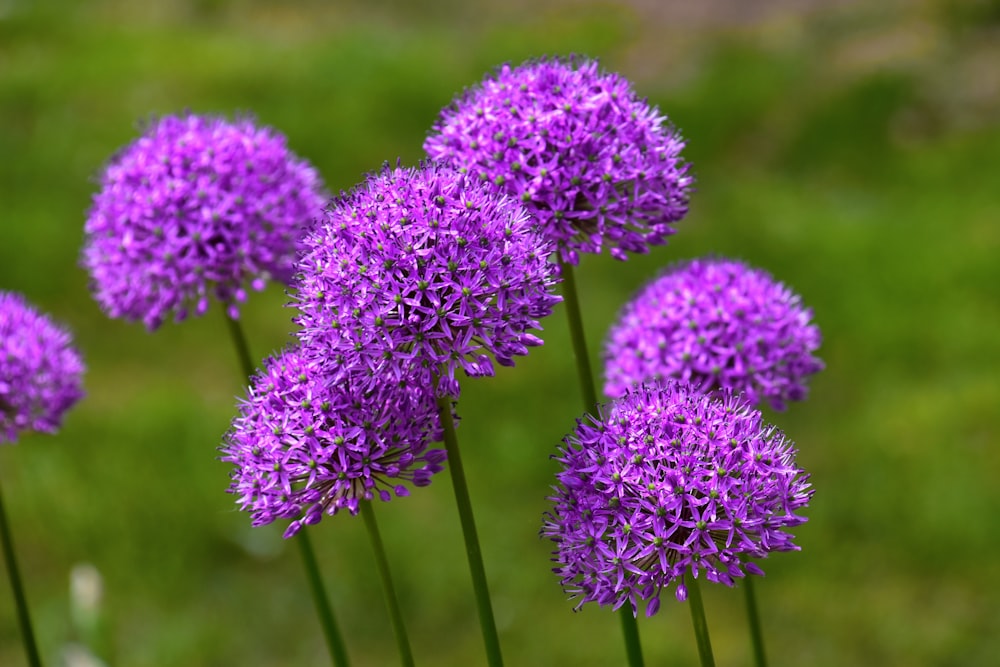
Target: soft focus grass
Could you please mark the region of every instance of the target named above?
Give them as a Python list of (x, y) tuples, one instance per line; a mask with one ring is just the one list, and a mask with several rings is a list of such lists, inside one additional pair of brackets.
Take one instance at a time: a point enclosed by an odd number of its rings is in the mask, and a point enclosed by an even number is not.
[[(384, 3), (364, 13), (305, 2), (293, 10), (277, 3), (216, 1), (167, 4), (152, 18), (130, 4), (105, 2), (29, 10), (17, 1), (0, 6), (0, 289), (17, 290), (72, 328), (88, 363), (87, 394), (56, 438), (30, 437), (0, 452), (0, 473), (46, 663), (59, 665), (64, 645), (79, 638), (69, 622), (68, 572), (78, 562), (94, 563), (105, 577), (111, 664), (147, 666), (323, 664), (324, 651), (296, 553), (280, 539), (280, 526), (253, 530), (225, 492), (228, 471), (215, 452), (244, 385), (219, 312), (155, 332), (104, 318), (90, 297), (77, 259), (95, 174), (117, 148), (134, 138), (136, 120), (171, 111), (249, 112), (286, 133), (292, 148), (315, 164), (335, 193), (388, 159), (414, 163), (438, 108), (501, 61), (555, 53), (584, 52), (633, 77), (636, 15), (610, 3), (572, 12), (543, 6), (530, 17), (449, 2), (428, 13)], [(762, 265), (802, 294), (823, 330), (826, 370), (815, 378), (811, 399), (772, 417), (796, 443), (818, 491), (798, 538), (804, 551), (770, 558), (758, 590), (774, 664), (845, 665), (988, 665), (1000, 651), (998, 495), (1000, 373), (1000, 199), (996, 190), (1000, 127), (987, 119), (958, 119), (934, 90), (930, 64), (837, 70), (828, 59), (878, 19), (850, 14), (801, 24), (799, 38), (772, 43), (749, 34), (709, 32), (674, 69), (642, 69), (636, 84), (683, 129), (699, 183), (690, 214), (669, 246), (625, 263), (589, 256), (578, 271), (593, 357), (619, 306), (636, 288), (671, 261), (715, 252)], [(616, 619), (597, 607), (573, 614), (549, 568), (549, 546), (536, 537), (555, 468), (548, 457), (578, 416), (579, 399), (562, 309), (545, 323), (545, 345), (496, 378), (464, 383), (459, 431), (507, 662), (512, 665), (606, 665), (625, 662)], [(444, 477), (409, 498), (377, 507), (419, 663), (468, 666), (484, 662), (450, 484)], [(323, 521), (313, 535), (356, 665), (394, 664), (393, 643), (361, 522), (346, 515)], [(667, 598), (659, 615), (639, 622), (649, 664), (692, 664), (697, 656), (686, 609)], [(710, 586), (705, 601), (719, 664), (750, 664), (740, 592)], [(252, 296), (243, 316), (256, 355), (279, 349), (291, 327), (281, 288)], [(990, 33), (988, 11), (933, 14), (950, 55)], [(0, 582), (0, 665), (24, 665), (8, 583)]]

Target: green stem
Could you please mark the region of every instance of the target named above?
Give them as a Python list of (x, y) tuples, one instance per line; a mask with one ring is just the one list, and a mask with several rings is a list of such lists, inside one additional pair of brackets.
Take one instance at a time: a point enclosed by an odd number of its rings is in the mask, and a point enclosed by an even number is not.
[(16, 561), (12, 535), (6, 516), (3, 504), (2, 493), (0, 493), (0, 540), (15, 601), (22, 636), (22, 640), (30, 667), (41, 667), (41, 661), (35, 641), (30, 618), (27, 601), (22, 585), (21, 579)]
[(743, 580), (749, 624), (750, 628), (755, 667), (766, 667), (767, 663), (765, 654), (763, 636), (756, 599), (753, 582), (753, 575), (748, 574)]
[(224, 303), (223, 305), (224, 315), (236, 353), (244, 375), (249, 380), (255, 373), (255, 366), (252, 360), (247, 341), (244, 331), (239, 321), (230, 317)]
[(375, 517), (375, 513), (370, 501), (363, 501), (361, 503), (361, 511), (375, 556), (377, 568), (382, 582), (385, 600), (400, 654), (401, 664), (405, 667), (411, 667), (415, 664), (398, 600), (390, 573), (388, 561)]
[(562, 290), (576, 363), (585, 412), (592, 413), (598, 403), (595, 381), (590, 362), (586, 341), (573, 265), (566, 263), (560, 256), (560, 262), (562, 281), (563, 286)]
[(501, 667), (503, 663), (500, 646), (476, 529), (464, 471), (461, 461), (452, 415), (451, 397), (445, 396), (437, 399), (440, 416), (443, 428), (449, 468), (455, 494), (478, 611), (489, 667)]
[[(593, 413), (598, 403), (596, 387), (588, 353), (574, 271), (574, 267), (560, 258), (560, 264), (563, 288), (562, 292), (566, 309), (583, 402), (584, 412)], [(619, 609), (619, 613), (629, 667), (643, 667), (644, 663), (637, 622), (630, 605), (624, 605)]]
[(699, 585), (696, 578), (686, 574), (684, 580), (688, 590), (688, 600), (700, 659), (701, 667), (714, 667), (715, 665), (704, 608)]
[(349, 663), (344, 643), (327, 597), (316, 558), (305, 526), (294, 536), (299, 544), (301, 554), (310, 584), (316, 608), (324, 633), (333, 664), (339, 667), (348, 667)]
[[(344, 643), (327, 596), (311, 543), (307, 535), (307, 527), (303, 526), (296, 536), (321, 625), (333, 663), (339, 667), (347, 667), (349, 664)], [(230, 317), (226, 307), (223, 303), (224, 317), (227, 323), (237, 356), (247, 381), (253, 376), (255, 371), (244, 331), (239, 321)]]

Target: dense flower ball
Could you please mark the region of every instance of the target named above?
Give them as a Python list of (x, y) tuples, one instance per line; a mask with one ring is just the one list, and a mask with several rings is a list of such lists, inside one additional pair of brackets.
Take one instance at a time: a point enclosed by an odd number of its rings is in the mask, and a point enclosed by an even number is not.
[(601, 408), (599, 417), (587, 416), (565, 440), (557, 458), (562, 467), (552, 501), (555, 507), (547, 516), (541, 533), (555, 540), (554, 569), (571, 599), (579, 598), (577, 609), (590, 600), (617, 608), (628, 603), (635, 613), (638, 600), (648, 600), (647, 616), (658, 611), (660, 591), (677, 581), (676, 598), (686, 599), (685, 574), (698, 576), (703, 570), (707, 580), (733, 586), (734, 578), (763, 573), (749, 558), (763, 558), (771, 552), (798, 549), (785, 529), (806, 521), (795, 513), (807, 504), (813, 492), (805, 474), (794, 464), (795, 450), (779, 430), (762, 423), (761, 413), (728, 390), (713, 398), (681, 383), (648, 384)]
[(693, 180), (679, 155), (685, 143), (657, 109), (638, 97), (627, 80), (616, 74), (602, 72), (595, 60), (570, 58), (534, 60), (515, 68), (505, 65), (443, 110), (424, 146), (429, 156), (466, 170), (473, 176), (493, 183), (523, 203), (538, 218), (547, 237), (558, 243), (566, 261), (577, 265), (579, 252), (600, 253), (606, 245), (614, 257), (625, 260), (627, 252), (645, 253), (651, 245), (664, 245), (676, 222), (687, 213), (688, 191)]
[(143, 136), (117, 154), (106, 168), (86, 224), (82, 263), (91, 275), (91, 290), (110, 317), (142, 322), (153, 331), (169, 316), (183, 321), (192, 306), (198, 316), (206, 312), (211, 294), (227, 305), (231, 317), (238, 317), (237, 303), (245, 301), (247, 285), (259, 291), (271, 278), (287, 283), (290, 279), (298, 241), (309, 224), (320, 215), (326, 199), (315, 169), (289, 152), (282, 135), (243, 118), (232, 122), (212, 116), (166, 116), (150, 124)]
[(813, 353), (821, 343), (820, 329), (811, 322), (812, 311), (802, 306), (800, 298), (765, 272), (736, 261), (721, 259), (701, 259), (675, 265), (643, 288), (622, 310), (605, 343), (605, 393), (612, 397), (620, 396), (637, 383), (674, 377), (710, 391), (723, 387), (744, 392), (751, 403), (759, 404), (765, 399), (777, 410), (784, 410), (787, 401), (804, 399), (807, 394), (806, 378), (825, 366)]
[(530, 215), (513, 200), (450, 168), (431, 164), (416, 169), (387, 167), (332, 204), (325, 219), (305, 240), (296, 283), (299, 337), (310, 349), (319, 350), (329, 364), (367, 367), (387, 361), (387, 369), (418, 367), (429, 384), (436, 378), (439, 395), (458, 396), (459, 389), (455, 374), (460, 367), (470, 376), (493, 374), (492, 358), (505, 366), (542, 341), (529, 331), (541, 328), (537, 320), (548, 315), (560, 298), (551, 293), (557, 280), (555, 265), (548, 261), (553, 246), (536, 232)]
[(329, 375), (294, 347), (266, 361), (265, 368), (254, 377), (248, 395), (222, 446), (223, 460), (235, 464), (230, 491), (238, 496), (241, 508), (252, 513), (253, 526), (266, 525), (279, 518), (293, 518), (284, 535), (292, 536), (305, 524), (318, 523), (324, 514), (333, 515), (343, 508), (356, 515), (360, 502), (379, 498), (384, 501), (410, 494), (404, 482), (426, 487), (447, 456), (444, 450), (428, 448), (443, 437), (436, 402), (431, 390), (405, 378), (366, 389), (348, 372)]
[(18, 294), (0, 291), (0, 443), (16, 441), (20, 432), (31, 431), (54, 433), (60, 427), (63, 414), (83, 396), (81, 382), (84, 366), (68, 332), (32, 307)]

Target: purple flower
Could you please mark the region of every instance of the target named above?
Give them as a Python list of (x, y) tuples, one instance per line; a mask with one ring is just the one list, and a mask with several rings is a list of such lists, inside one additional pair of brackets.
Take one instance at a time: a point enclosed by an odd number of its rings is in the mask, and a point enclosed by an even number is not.
[(785, 530), (806, 521), (794, 512), (807, 505), (812, 493), (807, 477), (794, 463), (794, 448), (776, 428), (762, 424), (761, 413), (726, 389), (714, 397), (698, 392), (694, 387), (671, 381), (661, 384), (646, 385), (601, 408), (599, 417), (586, 416), (566, 439), (556, 458), (562, 467), (552, 501), (555, 507), (545, 518), (542, 534), (555, 540), (554, 569), (570, 599), (579, 598), (576, 610), (589, 600), (618, 608), (628, 603), (635, 614), (638, 600), (648, 600), (647, 616), (657, 612), (661, 590), (677, 580), (676, 597), (684, 601), (688, 592), (681, 579), (687, 572), (696, 577), (703, 571), (707, 580), (732, 586), (735, 578), (764, 573), (749, 558), (762, 558), (774, 551), (799, 550)]
[(691, 176), (679, 155), (685, 143), (657, 109), (635, 94), (629, 82), (617, 74), (601, 72), (596, 61), (571, 57), (567, 59), (539, 59), (514, 68), (506, 64), (443, 110), (424, 146), (430, 158), (443, 160), (497, 186), (523, 203), (539, 220), (545, 235), (560, 246), (564, 259), (574, 265), (579, 262), (578, 252), (600, 253), (606, 244), (615, 258), (626, 259), (626, 252), (646, 253), (651, 245), (663, 245), (674, 231), (670, 225), (686, 215)]
[(765, 398), (776, 410), (784, 410), (787, 401), (804, 399), (807, 394), (806, 377), (824, 368), (822, 361), (812, 354), (822, 342), (818, 327), (811, 323), (811, 311), (802, 306), (800, 298), (765, 272), (736, 261), (721, 259), (699, 259), (675, 265), (643, 288), (622, 310), (605, 343), (605, 393), (612, 397), (621, 396), (636, 384), (671, 377), (695, 384), (704, 392), (726, 387), (745, 394), (751, 403), (760, 404)]
[(68, 332), (32, 307), (19, 294), (0, 291), (0, 442), (16, 442), (20, 432), (30, 431), (53, 433), (60, 427), (63, 414), (83, 396), (81, 382), (84, 366)]
[(286, 283), (290, 280), (297, 244), (307, 225), (321, 213), (325, 200), (319, 178), (312, 167), (289, 152), (282, 135), (241, 118), (231, 123), (222, 118), (189, 115), (164, 117), (151, 124), (141, 137), (116, 155), (107, 166), (85, 227), (86, 238), (81, 262), (91, 275), (91, 290), (108, 316), (143, 322), (149, 330), (157, 329), (171, 313), (177, 322), (186, 318), (192, 305), (197, 316), (207, 311), (210, 293), (227, 305), (230, 317), (238, 317), (237, 303), (245, 301), (247, 285), (258, 291), (272, 278)]
[(359, 512), (359, 503), (378, 497), (384, 501), (410, 494), (405, 483), (426, 487), (447, 456), (442, 449), (429, 449), (429, 443), (441, 440), (442, 432), (435, 399), (430, 389), (406, 378), (369, 385), (346, 371), (329, 375), (298, 348), (289, 348), (278, 356), (267, 359), (264, 369), (255, 376), (222, 447), (222, 460), (234, 464), (230, 492), (236, 494), (241, 508), (252, 513), (253, 526), (266, 525), (279, 518), (293, 518), (284, 535), (292, 536), (305, 524), (316, 524), (324, 514), (333, 515), (345, 508), (352, 514)]
[(536, 233), (530, 215), (516, 202), (477, 181), (446, 167), (430, 164), (417, 169), (387, 167), (332, 204), (326, 219), (306, 237), (296, 279), (299, 337), (310, 350), (317, 350), (331, 365), (369, 368), (383, 364), (386, 372), (416, 366), (424, 383), (436, 384), (439, 395), (458, 396), (457, 368), (472, 376), (493, 374), (492, 358), (502, 365), (513, 365), (513, 357), (543, 342), (530, 332), (561, 298), (551, 293), (557, 280), (555, 265), (548, 261), (553, 246)]

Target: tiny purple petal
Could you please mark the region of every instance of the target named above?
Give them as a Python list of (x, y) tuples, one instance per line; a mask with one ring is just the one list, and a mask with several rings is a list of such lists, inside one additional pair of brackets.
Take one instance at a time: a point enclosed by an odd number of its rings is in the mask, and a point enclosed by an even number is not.
[(655, 615), (658, 611), (660, 607), (660, 599), (659, 594), (649, 599), (646, 608), (646, 617), (651, 617)]

